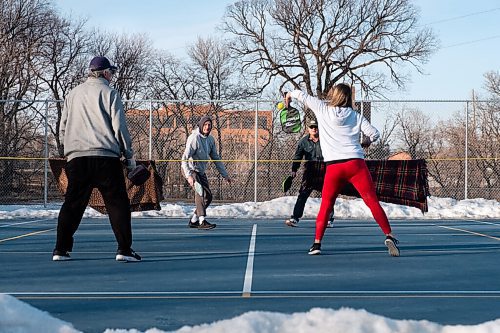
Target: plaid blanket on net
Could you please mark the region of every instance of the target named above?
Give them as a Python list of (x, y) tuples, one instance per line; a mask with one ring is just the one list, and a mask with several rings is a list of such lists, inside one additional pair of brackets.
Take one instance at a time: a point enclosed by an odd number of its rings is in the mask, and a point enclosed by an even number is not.
[[(138, 160), (136, 164), (142, 164), (147, 167), (151, 175), (143, 185), (139, 186), (134, 186), (126, 176), (126, 171), (125, 166), (123, 170), (125, 177), (126, 187), (130, 203), (130, 207), (132, 212), (136, 211), (161, 210), (160, 203), (164, 198), (163, 195), (163, 182), (160, 176), (158, 175), (154, 161)], [(57, 182), (59, 190), (62, 194), (66, 193), (68, 182), (64, 168), (66, 164), (66, 159), (53, 159), (49, 159), (50, 168)], [(106, 214), (106, 211), (103, 199), (97, 188), (94, 188), (90, 198), (89, 205), (94, 209), (101, 213)]]
[[(419, 208), (423, 213), (428, 211), (427, 197), (429, 196), (429, 191), (426, 161), (422, 159), (417, 160), (366, 160), (367, 165), (376, 188), (377, 195), (380, 201)], [(360, 197), (358, 192), (350, 184), (342, 190), (341, 194), (351, 196)]]

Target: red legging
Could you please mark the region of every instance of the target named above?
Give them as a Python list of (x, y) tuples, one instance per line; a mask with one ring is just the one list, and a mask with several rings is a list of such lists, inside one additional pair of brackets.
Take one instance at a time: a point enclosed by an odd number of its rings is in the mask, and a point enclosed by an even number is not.
[(321, 241), (325, 232), (328, 219), (333, 208), (340, 191), (347, 182), (351, 183), (359, 193), (364, 201), (371, 211), (374, 218), (384, 233), (388, 234), (392, 232), (387, 217), (378, 200), (370, 173), (363, 159), (354, 159), (346, 162), (331, 164), (327, 166), (322, 192), (322, 198), (319, 212), (316, 221), (316, 230), (315, 239)]

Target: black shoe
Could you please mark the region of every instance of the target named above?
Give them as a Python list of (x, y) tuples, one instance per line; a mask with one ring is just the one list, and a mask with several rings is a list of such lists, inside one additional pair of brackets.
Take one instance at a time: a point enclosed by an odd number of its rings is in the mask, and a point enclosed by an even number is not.
[(64, 261), (71, 260), (71, 258), (68, 251), (64, 251), (54, 250), (52, 260), (55, 261)]
[(188, 227), (191, 228), (198, 228), (200, 225), (198, 221), (193, 222), (190, 220), (188, 224)]
[(286, 220), (285, 223), (287, 225), (291, 227), (297, 227), (298, 222), (299, 224), (299, 219), (297, 219), (293, 217), (290, 217), (292, 218)]
[(309, 250), (308, 254), (311, 255), (319, 255), (321, 252), (321, 243), (313, 243), (312, 247)]
[(210, 223), (206, 220), (204, 220), (200, 225), (199, 223), (198, 229), (200, 229), (207, 230), (212, 229), (216, 227), (216, 224), (212, 224)]
[(400, 256), (400, 251), (397, 245), (399, 242), (398, 240), (390, 236), (386, 236), (385, 242), (384, 242), (388, 249), (388, 252), (391, 256), (396, 257)]
[(125, 262), (138, 262), (142, 260), (141, 256), (131, 249), (127, 250), (118, 250), (116, 256), (116, 261)]

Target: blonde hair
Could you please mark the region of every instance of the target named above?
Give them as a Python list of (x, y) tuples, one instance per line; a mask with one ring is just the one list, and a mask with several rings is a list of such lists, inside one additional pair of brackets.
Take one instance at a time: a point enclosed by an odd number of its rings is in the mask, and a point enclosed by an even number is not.
[(335, 107), (352, 107), (352, 91), (349, 85), (341, 83), (336, 85), (332, 88), (330, 90), (327, 95), (327, 100), (328, 98), (327, 105)]

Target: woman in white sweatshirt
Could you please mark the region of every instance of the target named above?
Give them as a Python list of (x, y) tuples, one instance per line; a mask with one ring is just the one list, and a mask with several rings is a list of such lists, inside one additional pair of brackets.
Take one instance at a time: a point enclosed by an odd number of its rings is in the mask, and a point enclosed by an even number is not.
[(341, 190), (347, 182), (351, 183), (359, 193), (366, 204), (370, 209), (374, 218), (386, 236), (385, 243), (391, 256), (399, 256), (398, 241), (393, 237), (388, 219), (378, 200), (371, 176), (364, 160), (364, 154), (360, 140), (361, 131), (370, 141), (362, 143), (368, 145), (379, 138), (379, 132), (359, 113), (352, 109), (352, 97), (351, 88), (345, 84), (338, 84), (330, 90), (327, 97), (328, 102), (324, 102), (299, 90), (295, 90), (285, 95), (285, 105), (288, 105), (293, 98), (304, 104), (314, 112), (318, 122), (319, 131), (322, 136), (320, 144), (327, 167), (323, 187), (321, 205), (316, 221), (316, 228), (314, 244), (309, 250), (309, 254), (316, 255), (321, 253), (321, 241), (325, 232), (329, 215)]

